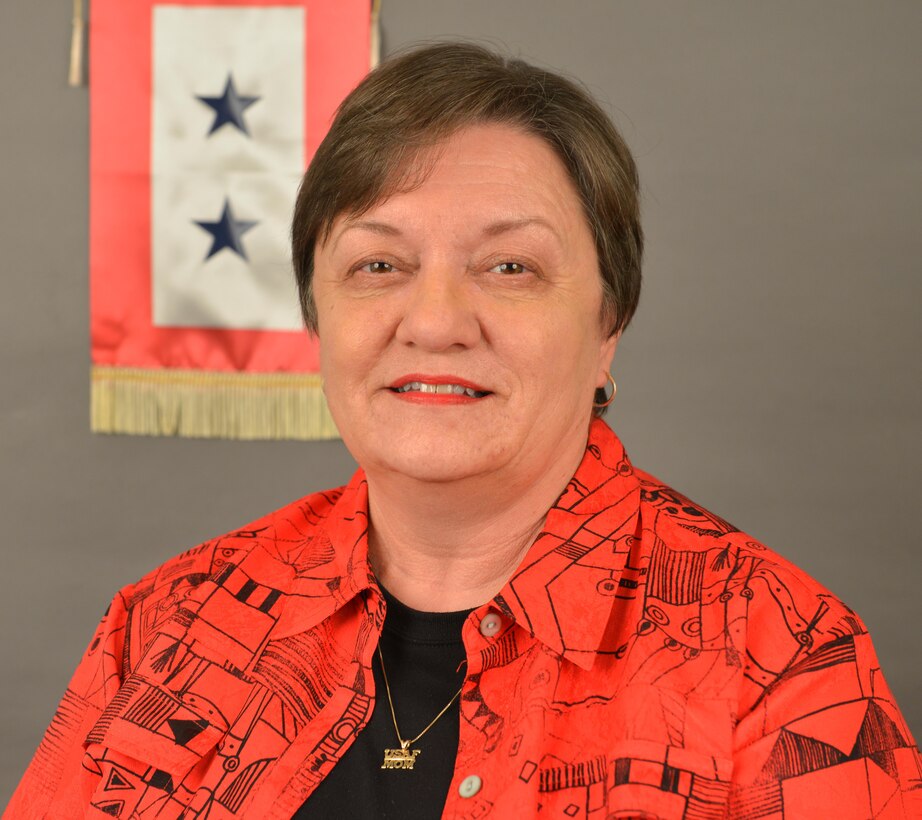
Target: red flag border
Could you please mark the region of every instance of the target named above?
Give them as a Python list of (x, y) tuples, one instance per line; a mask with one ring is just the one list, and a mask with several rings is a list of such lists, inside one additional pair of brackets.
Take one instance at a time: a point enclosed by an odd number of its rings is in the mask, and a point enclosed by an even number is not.
[[(302, 332), (153, 326), (152, 317), (150, 224), (151, 215), (150, 142), (152, 66), (151, 40), (153, 8), (158, 5), (214, 6), (219, 7), (296, 6), (305, 8), (305, 166), (323, 137), (339, 102), (367, 71), (370, 51), (370, 8), (367, 0), (273, 0), (261, 3), (250, 0), (173, 0), (165, 4), (150, 0), (94, 0), (90, 36), (90, 263), (91, 357), (94, 366), (151, 369), (173, 368), (217, 372), (262, 373), (318, 373), (320, 364), (316, 342)], [(354, 49), (342, 49), (343, 32), (356, 39)]]

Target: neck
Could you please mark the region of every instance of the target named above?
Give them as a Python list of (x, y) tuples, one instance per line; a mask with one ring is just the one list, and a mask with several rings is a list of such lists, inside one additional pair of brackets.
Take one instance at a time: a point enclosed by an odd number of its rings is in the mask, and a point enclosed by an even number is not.
[(555, 460), (551, 466), (517, 482), (503, 476), (439, 483), (417, 480), (403, 474), (367, 472), (370, 516), (369, 557), (377, 578), (386, 589), (405, 605), (423, 611), (444, 612), (475, 608), (494, 597), (512, 576), (541, 530), (550, 507), (554, 504), (578, 466), (585, 448), (585, 442)]

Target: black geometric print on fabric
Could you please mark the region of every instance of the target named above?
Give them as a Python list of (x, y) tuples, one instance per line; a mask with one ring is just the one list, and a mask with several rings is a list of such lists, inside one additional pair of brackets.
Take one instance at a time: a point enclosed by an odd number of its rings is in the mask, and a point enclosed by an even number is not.
[(785, 779), (843, 763), (848, 760), (848, 756), (834, 747), (821, 741), (782, 729), (779, 733), (771, 753), (762, 770), (761, 780)]
[(681, 551), (670, 549), (663, 541), (657, 541), (650, 558), (649, 575), (647, 590), (649, 595), (671, 604), (682, 605), (700, 600), (707, 554), (699, 551)]
[(548, 792), (577, 787), (581, 787), (605, 781), (607, 776), (607, 760), (603, 757), (597, 757), (592, 760), (577, 764), (573, 766), (565, 766), (546, 769), (540, 771), (539, 792)]
[(879, 752), (903, 748), (909, 745), (899, 728), (877, 703), (872, 700), (868, 704), (867, 712), (858, 734), (856, 741), (849, 758), (855, 759)]

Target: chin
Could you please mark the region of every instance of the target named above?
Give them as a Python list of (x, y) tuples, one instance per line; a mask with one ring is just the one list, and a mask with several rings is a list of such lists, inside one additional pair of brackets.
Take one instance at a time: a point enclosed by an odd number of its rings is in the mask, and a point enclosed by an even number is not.
[(413, 464), (399, 462), (383, 465), (392, 472), (409, 479), (429, 484), (446, 484), (460, 481), (471, 478), (479, 474), (479, 471), (472, 470), (470, 464), (454, 464), (445, 462), (422, 464), (417, 463)]
[(436, 431), (421, 434), (418, 430), (403, 435), (392, 432), (388, 435), (376, 437), (377, 441), (364, 441), (360, 453), (355, 454), (357, 462), (367, 469), (387, 471), (420, 481), (438, 483), (458, 481), (493, 472), (502, 466), (505, 461), (505, 448), (498, 442), (485, 442), (480, 434), (472, 430), (470, 437), (447, 436)]

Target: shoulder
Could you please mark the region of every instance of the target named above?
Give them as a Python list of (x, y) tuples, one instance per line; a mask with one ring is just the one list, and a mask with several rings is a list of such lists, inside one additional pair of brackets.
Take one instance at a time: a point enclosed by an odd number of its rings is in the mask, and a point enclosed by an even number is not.
[(641, 519), (648, 565), (644, 615), (654, 622), (665, 622), (684, 635), (686, 643), (694, 632), (701, 648), (726, 651), (728, 664), (738, 664), (745, 677), (758, 687), (767, 686), (794, 663), (824, 646), (839, 644), (867, 631), (854, 611), (816, 580), (780, 554), (647, 473), (636, 471), (641, 487)]
[[(106, 616), (110, 630), (122, 626), (129, 634), (131, 647), (136, 650), (143, 647), (168, 622), (190, 622), (210, 594), (218, 587), (233, 587), (233, 595), (242, 601), (246, 585), (281, 591), (285, 589), (303, 568), (332, 562), (334, 557), (329, 532), (345, 505), (349, 514), (355, 510), (347, 498), (344, 506), (339, 504), (351, 488), (351, 484), (305, 496), (245, 525), (199, 544), (171, 558), (119, 591)], [(125, 660), (130, 667), (132, 659), (126, 656)]]
[[(642, 527), (647, 537), (651, 561), (651, 573), (656, 576), (671, 575), (676, 579), (684, 576), (706, 600), (708, 591), (702, 582), (723, 583), (744, 592), (757, 580), (768, 583), (773, 593), (782, 593), (781, 584), (800, 601), (825, 601), (827, 606), (836, 610), (835, 615), (846, 616), (855, 614), (819, 582), (786, 558), (721, 517), (645, 472), (635, 469), (641, 488), (641, 515)], [(693, 573), (689, 576), (679, 571), (683, 563)]]
[(201, 543), (171, 558), (142, 577), (133, 587), (133, 598), (145, 598), (153, 595), (174, 594), (179, 586), (193, 587), (220, 574), (230, 564), (237, 565), (251, 561), (258, 562), (268, 546), (278, 547), (281, 539), (290, 547), (301, 550), (310, 549), (312, 537), (323, 531), (324, 525), (345, 489), (341, 487), (315, 493), (296, 500), (243, 526)]

